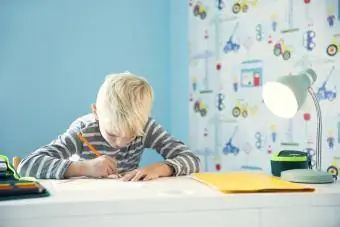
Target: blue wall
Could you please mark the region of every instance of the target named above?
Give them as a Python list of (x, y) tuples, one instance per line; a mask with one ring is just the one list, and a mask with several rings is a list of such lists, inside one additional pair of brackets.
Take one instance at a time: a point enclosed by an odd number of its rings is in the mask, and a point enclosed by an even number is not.
[[(40, 146), (49, 142), (65, 130), (69, 123), (77, 117), (90, 111), (90, 104), (94, 102), (98, 87), (107, 73), (127, 70), (146, 77), (150, 81), (154, 88), (156, 96), (154, 114), (160, 123), (170, 130), (171, 122), (169, 108), (171, 101), (169, 85), (170, 81), (169, 76), (170, 69), (169, 58), (169, 1), (148, 0), (119, 1), (105, 0), (100, 1), (80, 0), (61, 0), (57, 1), (47, 0), (16, 1), (2, 0), (0, 4), (0, 100), (1, 107), (0, 116), (1, 121), (0, 136), (0, 152), (10, 156), (17, 155), (24, 156)], [(153, 153), (148, 152), (142, 163), (153, 162), (160, 158)]]
[(187, 143), (188, 141), (188, 102), (189, 98), (188, 89), (189, 84), (188, 69), (188, 25), (187, 21), (188, 15), (188, 1), (180, 0), (171, 0), (170, 3), (170, 68), (171, 90), (171, 131), (173, 135)]

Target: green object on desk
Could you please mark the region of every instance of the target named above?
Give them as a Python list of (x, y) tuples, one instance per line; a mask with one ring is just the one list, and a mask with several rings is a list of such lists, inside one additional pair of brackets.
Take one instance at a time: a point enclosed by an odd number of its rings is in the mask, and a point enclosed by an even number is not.
[(9, 178), (19, 180), (19, 175), (14, 168), (10, 163), (8, 157), (3, 155), (0, 155), (0, 162), (5, 165), (5, 168), (1, 168), (0, 180), (1, 178), (5, 178), (7, 179)]
[(19, 180), (21, 181), (11, 180), (0, 180), (0, 201), (8, 200), (21, 199), (36, 198), (41, 197), (45, 197), (50, 195), (49, 193), (39, 182), (25, 181)]
[(35, 178), (29, 177), (20, 177), (14, 168), (10, 163), (7, 157), (8, 156), (0, 155), (0, 160), (1, 166), (0, 173), (0, 201), (17, 199), (30, 198), (44, 197), (49, 195), (49, 193)]
[(309, 167), (309, 160), (306, 152), (299, 151), (293, 150), (283, 150), (279, 152), (274, 154), (273, 155), (271, 159), (271, 171), (273, 175), (279, 177), (281, 176), (281, 172), (284, 171), (294, 169), (308, 169)]

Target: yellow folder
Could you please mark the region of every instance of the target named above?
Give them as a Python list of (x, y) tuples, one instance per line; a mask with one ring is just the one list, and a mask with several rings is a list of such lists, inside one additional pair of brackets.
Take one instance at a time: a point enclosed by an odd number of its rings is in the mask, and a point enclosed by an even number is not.
[(224, 193), (243, 193), (266, 192), (313, 192), (315, 189), (309, 186), (301, 184), (284, 181), (276, 177), (270, 176), (263, 173), (255, 172), (251, 172), (242, 171), (238, 172), (228, 172), (208, 173), (210, 172), (202, 173), (196, 173), (192, 175), (192, 178), (210, 186)]

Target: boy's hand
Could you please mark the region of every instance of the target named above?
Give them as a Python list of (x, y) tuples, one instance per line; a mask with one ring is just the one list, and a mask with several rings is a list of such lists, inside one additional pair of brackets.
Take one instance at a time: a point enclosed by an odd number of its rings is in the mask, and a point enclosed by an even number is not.
[(145, 181), (155, 179), (161, 177), (165, 177), (172, 176), (174, 171), (173, 168), (168, 165), (164, 163), (156, 163), (143, 168), (137, 169), (134, 170), (125, 174), (122, 178), (123, 181), (136, 181), (143, 180)]
[(117, 171), (117, 161), (113, 158), (109, 156), (105, 155), (103, 155), (91, 160), (84, 161), (85, 166), (85, 170), (84, 171), (85, 176), (94, 177), (109, 177), (114, 178), (115, 175), (116, 177)]

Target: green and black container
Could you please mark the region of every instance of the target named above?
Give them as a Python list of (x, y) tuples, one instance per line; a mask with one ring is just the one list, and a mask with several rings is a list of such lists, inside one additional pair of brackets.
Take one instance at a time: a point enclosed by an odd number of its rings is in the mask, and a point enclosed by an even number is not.
[(271, 159), (271, 171), (274, 176), (280, 177), (282, 171), (294, 169), (309, 169), (311, 166), (311, 160), (308, 154), (305, 152), (294, 150), (283, 150), (279, 152), (274, 154), (273, 155)]

